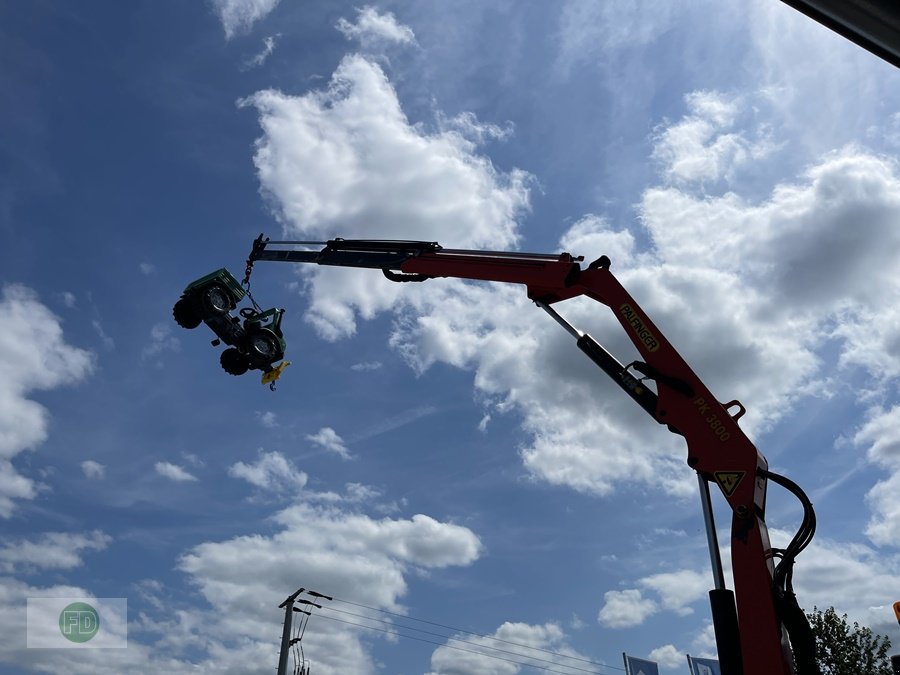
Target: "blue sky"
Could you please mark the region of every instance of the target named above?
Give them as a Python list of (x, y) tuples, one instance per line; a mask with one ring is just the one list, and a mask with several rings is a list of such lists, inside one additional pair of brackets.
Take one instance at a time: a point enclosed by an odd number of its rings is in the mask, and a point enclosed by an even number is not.
[[(658, 661), (665, 672), (686, 671), (685, 654), (714, 655), (706, 593), (712, 583), (695, 483), (680, 443), (591, 368), (566, 334), (516, 288), (438, 279), (409, 289), (371, 272), (257, 264), (252, 285), (260, 304), (284, 306), (290, 366), (274, 394), (252, 377), (228, 377), (203, 331), (183, 332), (171, 320), (171, 307), (187, 283), (223, 265), (239, 275), (255, 235), (317, 240), (336, 236), (436, 240), (446, 246), (611, 256), (614, 272), (723, 402), (738, 397), (749, 411), (741, 423), (774, 468), (802, 485), (818, 508), (819, 536), (798, 562), (794, 584), (804, 608), (832, 606), (900, 643), (890, 606), (900, 588), (900, 274), (900, 72), (777, 2), (538, 2), (377, 3), (216, 0), (205, 2), (8, 3), (1, 9), (0, 228), (3, 244), (0, 352), (0, 561), (4, 672), (273, 672), (281, 629), (280, 601), (302, 585), (369, 607), (363, 613), (400, 624), (403, 614), (581, 659), (541, 653), (558, 672), (621, 672), (622, 651)], [(323, 610), (313, 617), (303, 641), (315, 673), (510, 674), (540, 670), (350, 626)], [(127, 597), (128, 650), (25, 650), (24, 606), (28, 596)], [(633, 357), (627, 338), (601, 305), (571, 300), (560, 311), (627, 362)], [(768, 521), (777, 541), (797, 527), (800, 509), (772, 486)], [(727, 543), (725, 501), (716, 498), (722, 540)]]

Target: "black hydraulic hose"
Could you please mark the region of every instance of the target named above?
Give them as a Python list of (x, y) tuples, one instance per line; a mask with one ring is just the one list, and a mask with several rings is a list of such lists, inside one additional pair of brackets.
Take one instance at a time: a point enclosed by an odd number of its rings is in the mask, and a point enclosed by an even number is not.
[(788, 478), (764, 469), (760, 474), (786, 489), (796, 496), (801, 503), (804, 514), (800, 527), (786, 548), (782, 549), (773, 549), (773, 555), (781, 558), (774, 570), (773, 590), (780, 621), (788, 632), (793, 652), (797, 675), (821, 675), (817, 662), (815, 638), (806, 615), (799, 605), (792, 586), (793, 568), (796, 556), (808, 546), (814, 535), (816, 528), (816, 518), (812, 503), (800, 487)]

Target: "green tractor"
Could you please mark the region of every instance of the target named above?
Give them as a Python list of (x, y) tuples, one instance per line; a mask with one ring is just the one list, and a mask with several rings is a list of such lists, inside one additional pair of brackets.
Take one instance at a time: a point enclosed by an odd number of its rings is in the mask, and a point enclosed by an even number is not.
[(239, 312), (244, 321), (231, 313), (247, 294), (241, 285), (224, 267), (196, 280), (188, 285), (173, 308), (174, 320), (185, 329), (193, 329), (205, 322), (218, 337), (211, 342), (216, 346), (223, 342), (230, 347), (222, 352), (220, 359), (223, 369), (231, 375), (242, 375), (253, 368), (268, 373), (274, 370), (274, 363), (284, 358), (286, 344), (281, 329), (281, 322), (285, 310), (274, 308), (264, 311), (259, 311), (253, 307), (242, 308)]

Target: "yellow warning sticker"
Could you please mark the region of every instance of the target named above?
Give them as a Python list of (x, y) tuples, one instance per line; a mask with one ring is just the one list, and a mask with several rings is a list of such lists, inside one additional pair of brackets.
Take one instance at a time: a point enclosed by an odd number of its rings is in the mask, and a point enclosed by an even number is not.
[(734, 492), (742, 480), (746, 472), (738, 471), (720, 471), (718, 472), (714, 472), (714, 476), (717, 482), (727, 497), (731, 497)]

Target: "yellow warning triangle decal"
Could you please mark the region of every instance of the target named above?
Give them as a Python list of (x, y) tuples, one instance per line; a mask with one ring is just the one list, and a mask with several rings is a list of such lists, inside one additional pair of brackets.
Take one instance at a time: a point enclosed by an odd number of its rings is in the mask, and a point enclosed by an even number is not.
[(738, 471), (722, 471), (713, 473), (717, 482), (727, 497), (731, 497), (743, 478), (746, 472)]

